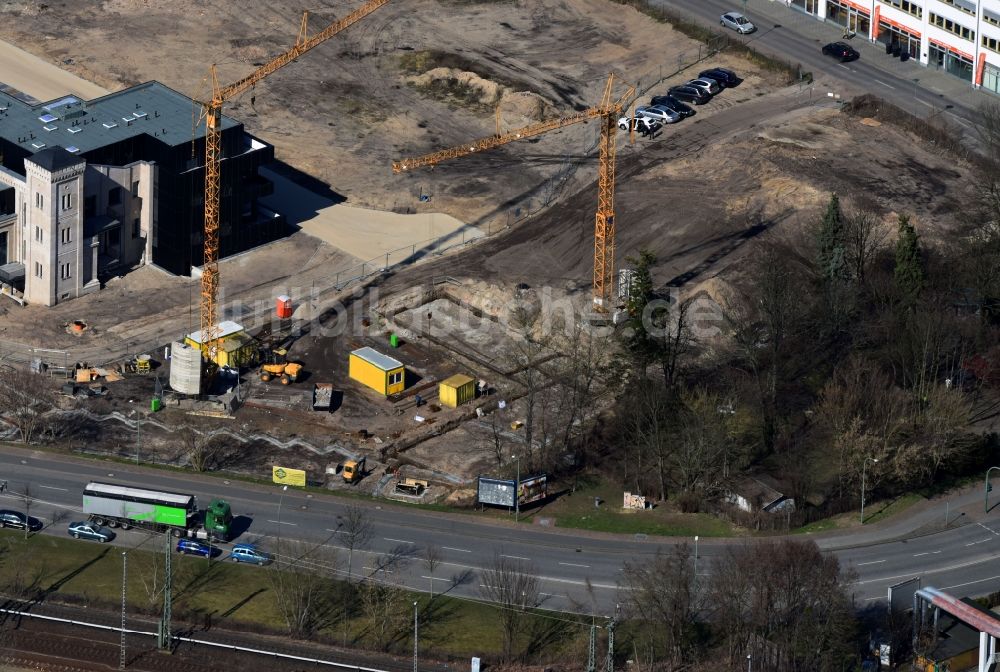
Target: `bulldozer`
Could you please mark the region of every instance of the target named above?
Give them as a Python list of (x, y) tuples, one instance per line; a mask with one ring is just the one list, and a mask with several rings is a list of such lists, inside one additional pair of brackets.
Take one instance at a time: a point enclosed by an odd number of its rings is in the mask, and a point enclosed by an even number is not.
[(260, 369), (260, 380), (264, 382), (268, 382), (277, 377), (282, 385), (288, 385), (297, 381), (303, 369), (302, 363), (290, 362), (287, 359), (287, 350), (283, 349), (271, 350)]

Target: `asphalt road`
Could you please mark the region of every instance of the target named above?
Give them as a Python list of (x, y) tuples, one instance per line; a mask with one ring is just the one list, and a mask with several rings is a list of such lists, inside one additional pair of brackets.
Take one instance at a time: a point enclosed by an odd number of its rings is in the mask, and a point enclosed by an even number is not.
[[(433, 580), (435, 591), (470, 597), (480, 596), (480, 572), (498, 553), (527, 562), (541, 579), (543, 607), (560, 610), (590, 611), (593, 604), (599, 613), (610, 613), (618, 599), (618, 581), (625, 561), (639, 561), (683, 540), (600, 535), (483, 520), (474, 515), (429, 513), (413, 508), (357, 500), (368, 510), (374, 529), (369, 547), (354, 553), (354, 576), (371, 574), (388, 555), (398, 559), (388, 570), (397, 581), (425, 592)], [(8, 448), (0, 458), (0, 478), (8, 481), (7, 491), (0, 498), (0, 506), (23, 509), (16, 495), (28, 485), (36, 499), (30, 512), (47, 524), (46, 533), (65, 535), (67, 522), (79, 519), (82, 488), (89, 479), (196, 494), (202, 507), (214, 496), (228, 499), (245, 529), (237, 541), (254, 541), (273, 551), (280, 538), (304, 540), (342, 549), (343, 513), (352, 500), (242, 483), (118, 464), (101, 463)], [(880, 541), (879, 537), (905, 535), (944, 515), (944, 503), (891, 524), (817, 540), (824, 549), (837, 555), (845, 568), (856, 571), (855, 597), (862, 604), (885, 598), (888, 585), (919, 575), (925, 585), (934, 585), (962, 595), (980, 594), (1000, 589), (1000, 569), (995, 561), (1000, 550), (1000, 521), (973, 521), (974, 515), (953, 516), (960, 525), (939, 533), (901, 541)], [(710, 576), (713, 564), (731, 544), (745, 542), (729, 539), (699, 540), (698, 574)], [(428, 544), (441, 548), (442, 562), (431, 576), (420, 556)], [(116, 543), (127, 546), (152, 545), (143, 531), (120, 532)], [(955, 497), (951, 509), (982, 502), (980, 490)], [(347, 553), (341, 550), (335, 571), (346, 575)]]
[[(817, 37), (816, 21), (773, 3), (765, 7), (753, 5), (747, 13), (758, 27), (758, 31), (742, 38), (734, 32), (733, 37), (745, 41), (763, 53), (802, 65), (804, 72), (812, 72), (817, 80), (821, 74), (829, 75), (856, 92), (870, 92), (905, 110), (912, 111), (922, 117), (928, 114), (943, 114), (947, 121), (955, 123), (966, 136), (972, 132), (976, 105), (973, 101), (984, 94), (969, 91), (963, 93), (962, 100), (929, 89), (925, 86), (930, 79), (949, 76), (926, 69), (916, 63), (902, 64), (896, 59), (879, 59), (880, 45), (871, 45), (861, 38), (856, 38), (850, 43), (863, 54), (859, 60), (843, 64), (821, 53), (822, 44), (840, 39), (831, 27), (829, 37)], [(677, 10), (710, 26), (719, 28), (719, 15), (739, 8), (739, 3), (730, 0), (653, 0), (657, 4)], [(809, 31), (801, 29), (805, 24)]]

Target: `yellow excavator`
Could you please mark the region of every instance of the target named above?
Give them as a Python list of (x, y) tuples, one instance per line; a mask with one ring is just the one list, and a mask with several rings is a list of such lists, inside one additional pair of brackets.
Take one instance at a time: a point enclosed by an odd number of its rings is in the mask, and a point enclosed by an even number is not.
[(267, 360), (261, 365), (260, 374), (260, 380), (264, 382), (268, 382), (277, 377), (282, 385), (288, 385), (297, 381), (303, 369), (302, 363), (290, 362), (287, 359), (287, 350), (281, 349), (272, 350)]

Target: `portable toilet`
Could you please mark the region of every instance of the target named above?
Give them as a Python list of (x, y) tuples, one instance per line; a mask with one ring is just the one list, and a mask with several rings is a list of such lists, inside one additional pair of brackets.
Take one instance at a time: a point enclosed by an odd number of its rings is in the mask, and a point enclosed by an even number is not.
[(276, 316), (280, 319), (286, 319), (291, 317), (293, 313), (292, 299), (286, 295), (281, 295), (276, 298)]
[(456, 374), (439, 383), (439, 390), (438, 394), (440, 403), (445, 406), (453, 408), (466, 403), (475, 397), (475, 383), (474, 379), (466, 375), (460, 374)]
[(402, 392), (405, 386), (405, 367), (400, 361), (380, 353), (369, 347), (364, 347), (350, 353), (349, 360), (349, 377), (386, 396)]

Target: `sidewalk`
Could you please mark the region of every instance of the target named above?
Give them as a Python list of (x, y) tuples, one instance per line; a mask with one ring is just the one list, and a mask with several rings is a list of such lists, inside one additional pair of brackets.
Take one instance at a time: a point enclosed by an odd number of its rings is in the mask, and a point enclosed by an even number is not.
[[(872, 43), (866, 37), (859, 35), (847, 41), (861, 53), (861, 59), (871, 66), (911, 81), (916, 80), (915, 84), (926, 90), (936, 93), (952, 103), (959, 103), (975, 110), (985, 102), (1000, 102), (1000, 98), (989, 93), (973, 88), (970, 83), (936, 68), (922, 65), (915, 58), (905, 62), (886, 54), (884, 46), (879, 42)], [(747, 0), (747, 12), (751, 19), (763, 24), (778, 24), (803, 36), (815, 40), (818, 51), (824, 43), (843, 40), (843, 27), (831, 21), (822, 21), (794, 7), (788, 7), (780, 0)], [(932, 109), (926, 108), (922, 113), (932, 113)]]
[(850, 527), (835, 531), (818, 533), (815, 537), (816, 543), (824, 550), (835, 550), (883, 543), (898, 539), (920, 536), (979, 522), (986, 523), (994, 518), (1000, 523), (1000, 494), (993, 494), (990, 503), (992, 511), (988, 515), (985, 511), (984, 486), (983, 482), (975, 482), (958, 490), (921, 502), (890, 518), (875, 524)]

